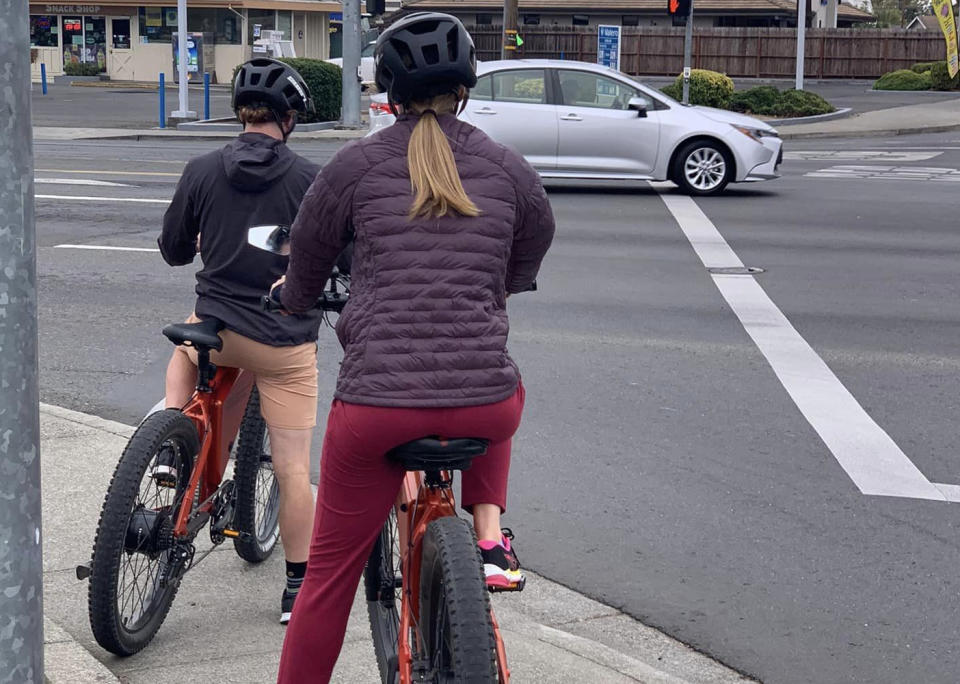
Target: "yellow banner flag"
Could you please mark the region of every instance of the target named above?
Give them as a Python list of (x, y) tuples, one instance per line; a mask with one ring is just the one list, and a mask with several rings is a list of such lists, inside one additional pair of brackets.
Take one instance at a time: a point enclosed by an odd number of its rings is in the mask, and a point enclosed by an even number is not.
[(958, 48), (956, 24), (951, 2), (951, 0), (933, 0), (932, 4), (934, 12), (938, 19), (945, 38), (947, 50), (947, 64), (950, 77), (954, 77), (960, 70), (960, 63), (958, 63)]

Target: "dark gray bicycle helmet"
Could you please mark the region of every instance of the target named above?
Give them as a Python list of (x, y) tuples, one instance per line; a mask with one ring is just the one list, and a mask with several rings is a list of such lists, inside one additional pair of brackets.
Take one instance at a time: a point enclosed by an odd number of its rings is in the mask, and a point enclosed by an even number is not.
[(298, 72), (287, 64), (269, 58), (256, 58), (242, 64), (235, 78), (232, 105), (235, 113), (243, 106), (265, 106), (271, 109), (279, 119), (286, 116), (288, 112), (292, 110), (302, 114), (315, 111), (308, 86)]
[(375, 79), (378, 88), (387, 94), (391, 102), (402, 105), (414, 99), (425, 98), (456, 91), (460, 85), (472, 89), (477, 83), (475, 46), (471, 37), (458, 18), (444, 13), (422, 12), (409, 15), (390, 26), (377, 39), (374, 54), (376, 69)]

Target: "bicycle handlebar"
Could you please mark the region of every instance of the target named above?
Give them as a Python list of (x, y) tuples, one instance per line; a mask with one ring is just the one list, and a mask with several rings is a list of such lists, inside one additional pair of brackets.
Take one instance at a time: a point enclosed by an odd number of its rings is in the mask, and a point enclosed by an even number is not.
[[(340, 313), (346, 305), (349, 298), (348, 294), (338, 290), (338, 285), (343, 286), (338, 273), (334, 273), (331, 277), (328, 290), (324, 291), (313, 308), (331, 312)], [(261, 303), (263, 309), (270, 312), (280, 312), (285, 310), (281, 302), (282, 284), (276, 287), (267, 295), (262, 296)]]

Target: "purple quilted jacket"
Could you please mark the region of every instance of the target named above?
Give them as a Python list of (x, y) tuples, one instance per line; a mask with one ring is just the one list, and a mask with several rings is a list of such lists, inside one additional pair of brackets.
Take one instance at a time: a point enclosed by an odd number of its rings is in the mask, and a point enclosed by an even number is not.
[(355, 236), (350, 299), (336, 326), (344, 354), (335, 397), (347, 402), (391, 407), (453, 407), (494, 403), (514, 394), (520, 375), (506, 349), (509, 326), (505, 304), (506, 294), (528, 290), (554, 235), (554, 217), (538, 175), (519, 154), (492, 141), (486, 134), (448, 114), (438, 119), (450, 143), (465, 191), (483, 213), (478, 217), (406, 218), (413, 198), (405, 151), (417, 117), (401, 117), (395, 125), (344, 148), (324, 167), (305, 196), (292, 229), (291, 256), (282, 295), (283, 304), (289, 311), (305, 311), (314, 305), (343, 246)]

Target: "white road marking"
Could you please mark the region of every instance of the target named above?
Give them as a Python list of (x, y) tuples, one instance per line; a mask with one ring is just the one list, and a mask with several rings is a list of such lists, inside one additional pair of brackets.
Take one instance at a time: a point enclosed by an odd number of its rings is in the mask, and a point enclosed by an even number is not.
[(88, 179), (54, 178), (35, 178), (33, 183), (39, 184), (74, 185), (112, 187), (136, 187), (128, 184)]
[(171, 199), (156, 199), (138, 198), (116, 197), (90, 196), (56, 195), (36, 194), (35, 199), (45, 199), (75, 201), (117, 202), (147, 203), (164, 204), (169, 204)]
[(960, 182), (960, 170), (952, 168), (932, 167), (909, 167), (875, 166), (849, 165), (845, 166), (836, 166), (805, 174), (806, 177), (840, 179), (881, 180), (911, 180), (945, 182)]
[[(941, 501), (960, 500), (960, 486), (934, 485), (923, 475), (890, 437), (868, 414), (772, 301), (753, 276), (711, 275), (715, 284), (769, 364), (795, 404), (857, 487), (863, 494), (902, 497)], [(661, 194), (661, 198), (678, 223), (705, 267), (734, 267), (744, 265), (710, 220), (691, 198)]]
[(178, 177), (182, 175), (181, 173), (167, 172), (127, 171), (114, 171), (95, 169), (35, 169), (36, 172), (47, 173), (64, 173), (94, 175), (133, 176), (149, 176)]
[(77, 244), (60, 244), (53, 247), (60, 249), (98, 250), (107, 251), (118, 251), (141, 252), (159, 253), (160, 249), (156, 248), (124, 247), (120, 246), (91, 245)]
[(837, 150), (835, 151), (788, 151), (784, 153), (784, 160), (823, 161), (897, 161), (902, 162), (925, 161), (941, 155), (942, 151), (931, 152), (885, 151), (865, 151)]

